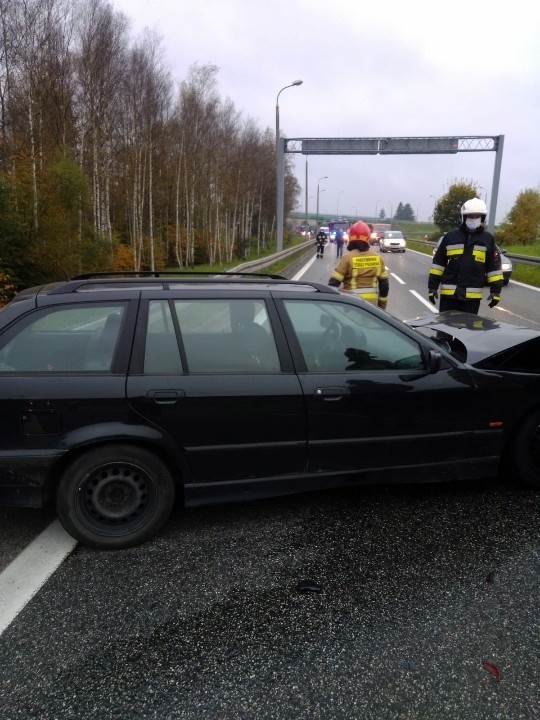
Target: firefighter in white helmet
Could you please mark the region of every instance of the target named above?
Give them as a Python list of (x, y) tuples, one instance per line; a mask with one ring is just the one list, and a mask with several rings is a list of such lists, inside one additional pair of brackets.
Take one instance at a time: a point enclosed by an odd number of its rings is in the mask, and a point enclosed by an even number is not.
[(478, 198), (474, 198), (465, 202), (461, 208), (461, 223), (459, 227), (449, 231), (442, 237), (434, 256), (428, 279), (428, 298), (435, 305), (440, 293), (439, 311), (458, 310), (469, 313), (478, 314), (485, 283), (489, 286), (488, 304), (491, 309), (499, 303), (503, 282), (500, 254), (496, 246), (493, 235), (485, 229), (487, 210), (484, 201)]

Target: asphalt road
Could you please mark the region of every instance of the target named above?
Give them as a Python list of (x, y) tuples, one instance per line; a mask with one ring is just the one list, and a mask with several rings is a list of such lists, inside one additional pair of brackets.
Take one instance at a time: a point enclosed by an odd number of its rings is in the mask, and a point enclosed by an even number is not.
[[(162, 533), (150, 542), (127, 551), (103, 552), (77, 546), (0, 637), (0, 720), (260, 719), (489, 720), (538, 720), (540, 716), (539, 658), (540, 654), (540, 588), (540, 492), (495, 480), (472, 485), (400, 486), (348, 489), (235, 505), (176, 512)], [(427, 262), (412, 252), (402, 256), (384, 256), (393, 276), (389, 311), (411, 318), (430, 311), (414, 293), (425, 290)], [(54, 517), (52, 510), (1, 509), (0, 570)], [(518, 314), (522, 288), (510, 285), (501, 304), (506, 312)], [(336, 257), (329, 255), (308, 269), (326, 282)]]
[[(538, 492), (488, 482), (474, 487), (425, 486), (362, 488), (177, 513), (160, 536), (141, 547), (115, 552), (97, 552), (78, 546), (0, 639), (0, 716), (5, 720), (229, 718), (334, 718), (504, 720), (536, 720), (540, 715), (538, 678), (540, 571), (538, 534), (540, 499)], [(310, 580), (315, 591), (298, 592), (299, 582)], [(481, 665), (486, 661), (498, 668), (498, 680)]]

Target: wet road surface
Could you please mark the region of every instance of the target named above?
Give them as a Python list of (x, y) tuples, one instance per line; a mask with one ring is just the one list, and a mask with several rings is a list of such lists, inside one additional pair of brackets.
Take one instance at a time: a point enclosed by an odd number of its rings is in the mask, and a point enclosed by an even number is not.
[[(490, 482), (471, 486), (400, 486), (341, 490), (177, 513), (157, 538), (135, 549), (103, 553), (78, 546), (0, 639), (0, 717), (7, 720), (170, 718), (360, 718), (493, 720), (532, 720), (540, 717), (539, 671), (540, 561), (538, 531), (540, 492)], [(298, 583), (310, 580), (313, 591), (298, 592)]]

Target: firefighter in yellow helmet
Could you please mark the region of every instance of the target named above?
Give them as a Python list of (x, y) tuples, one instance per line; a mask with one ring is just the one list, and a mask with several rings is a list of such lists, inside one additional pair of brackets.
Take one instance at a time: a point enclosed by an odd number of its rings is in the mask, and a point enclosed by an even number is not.
[(382, 257), (371, 249), (369, 242), (371, 231), (367, 224), (361, 220), (351, 226), (349, 230), (348, 252), (342, 257), (336, 266), (328, 282), (330, 286), (339, 287), (343, 282), (343, 290), (351, 293), (383, 309), (387, 307), (389, 288), (388, 272)]

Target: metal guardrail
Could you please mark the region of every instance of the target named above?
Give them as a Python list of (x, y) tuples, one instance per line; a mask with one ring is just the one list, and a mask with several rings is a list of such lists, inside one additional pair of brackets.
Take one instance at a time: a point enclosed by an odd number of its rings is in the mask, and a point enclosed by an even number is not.
[(263, 268), (300, 251), (311, 248), (315, 249), (315, 239), (310, 240), (295, 246), (266, 257), (244, 263), (232, 269), (228, 272), (254, 270)]
[(507, 257), (514, 261), (518, 263), (540, 267), (540, 258), (538, 257), (517, 254), (511, 253), (506, 253)]

